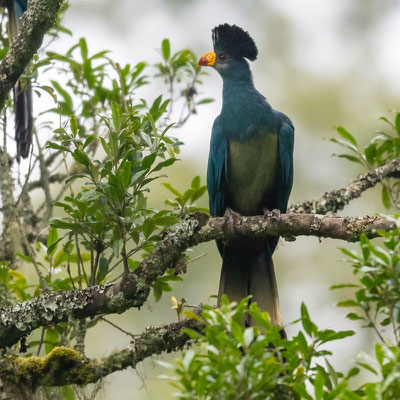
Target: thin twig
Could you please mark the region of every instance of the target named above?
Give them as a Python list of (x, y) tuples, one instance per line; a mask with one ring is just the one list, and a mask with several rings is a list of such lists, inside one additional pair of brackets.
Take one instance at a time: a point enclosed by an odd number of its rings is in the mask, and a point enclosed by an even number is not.
[(135, 335), (127, 331), (126, 331), (120, 327), (109, 320), (102, 316), (100, 319), (109, 324), (118, 330), (127, 335), (135, 339)]

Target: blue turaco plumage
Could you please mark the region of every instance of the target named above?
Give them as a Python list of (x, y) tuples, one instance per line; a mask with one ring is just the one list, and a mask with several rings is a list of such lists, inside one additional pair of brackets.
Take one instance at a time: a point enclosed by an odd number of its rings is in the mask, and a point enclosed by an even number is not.
[[(224, 24), (216, 27), (211, 31), (215, 51), (206, 53), (199, 61), (199, 65), (213, 67), (221, 76), (223, 81), (222, 108), (220, 115), (215, 119), (212, 130), (207, 176), (210, 210), (211, 216), (224, 216), (227, 209), (242, 215), (260, 215), (267, 211), (278, 210), (282, 213), (286, 212), (288, 200), (293, 181), (293, 162), (294, 128), (292, 123), (286, 115), (273, 109), (264, 97), (255, 89), (251, 72), (247, 60), (253, 61), (257, 58), (258, 50), (251, 36), (239, 27), (234, 25)], [(227, 245), (217, 242), (223, 260), (218, 298), (219, 304), (222, 294), (226, 294), (231, 301), (238, 301), (247, 296), (252, 295), (251, 301), (257, 303), (261, 309), (269, 312), (272, 322), (278, 326), (282, 325), (277, 287), (272, 256), (278, 242), (278, 236), (272, 236), (267, 239), (240, 239)], [(251, 319), (245, 322), (251, 325)]]
[[(17, 151), (17, 160), (19, 161), (21, 157), (26, 159), (29, 155), (32, 138), (33, 119), (32, 116), (32, 90), (30, 82), (27, 82), (22, 86), (20, 79), (14, 87), (14, 100), (15, 122), (15, 136)], [(27, 0), (6, 0), (6, 5), (8, 10), (9, 22), (9, 32), (10, 44), (17, 35), (19, 27), (22, 21), (21, 17), (27, 9)]]

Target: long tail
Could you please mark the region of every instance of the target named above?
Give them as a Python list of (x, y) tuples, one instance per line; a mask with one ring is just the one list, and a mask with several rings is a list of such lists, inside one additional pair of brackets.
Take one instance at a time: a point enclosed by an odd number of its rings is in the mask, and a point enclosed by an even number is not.
[(17, 146), (17, 158), (19, 162), (20, 157), (27, 158), (29, 155), (32, 139), (32, 129), (33, 125), (32, 110), (32, 89), (29, 81), (24, 88), (19, 80), (14, 88), (14, 101), (15, 123), (15, 138)]
[[(15, 122), (15, 138), (17, 146), (17, 160), (19, 161), (21, 156), (23, 158), (28, 158), (32, 139), (32, 129), (33, 125), (32, 108), (32, 89), (30, 81), (23, 87), (19, 80), (14, 88), (14, 100)], [(15, 38), (18, 33), (18, 29), (20, 18), (27, 8), (27, 0), (7, 0), (7, 5), (9, 16), (9, 36), (11, 41)]]
[[(260, 309), (269, 313), (272, 324), (282, 327), (282, 322), (278, 292), (272, 257), (268, 245), (258, 246), (254, 246), (245, 242), (241, 242), (232, 244), (223, 248), (223, 260), (218, 297), (218, 306), (220, 305), (221, 295), (226, 294), (230, 301), (239, 301), (248, 295), (252, 295), (251, 302), (256, 302)], [(250, 319), (245, 321), (249, 325), (253, 325)]]

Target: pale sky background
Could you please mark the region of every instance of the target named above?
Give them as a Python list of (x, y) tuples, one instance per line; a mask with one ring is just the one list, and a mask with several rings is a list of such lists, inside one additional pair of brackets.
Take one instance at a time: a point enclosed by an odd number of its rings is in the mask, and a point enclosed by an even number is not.
[[(287, 114), (296, 126), (295, 159), (295, 181), (290, 203), (320, 196), (326, 191), (343, 186), (361, 171), (348, 162), (330, 155), (341, 150), (327, 139), (335, 136), (334, 126), (343, 125), (365, 145), (372, 137), (375, 130), (387, 128), (377, 118), (383, 115), (392, 118), (391, 110), (399, 110), (400, 32), (400, 7), (395, 0), (287, 0), (283, 1), (261, 0), (236, 1), (228, 0), (151, 0), (143, 1), (71, 0), (71, 7), (65, 17), (65, 25), (74, 32), (73, 38), (65, 37), (52, 46), (59, 52), (70, 47), (81, 37), (86, 37), (90, 54), (105, 49), (111, 50), (113, 59), (121, 64), (135, 64), (140, 61), (156, 62), (162, 39), (169, 37), (173, 50), (189, 47), (199, 56), (212, 49), (211, 29), (222, 22), (234, 23), (249, 31), (259, 48), (259, 58), (251, 65), (256, 86), (267, 98), (273, 107)], [(274, 256), (284, 320), (287, 324), (299, 317), (301, 301), (306, 303), (312, 316), (320, 327), (339, 329), (357, 329), (357, 324), (344, 318), (350, 310), (336, 308), (334, 304), (346, 296), (344, 292), (331, 292), (330, 285), (351, 280), (351, 268), (339, 260), (342, 254), (336, 249), (346, 244), (331, 240), (318, 241), (314, 238), (300, 238), (294, 242), (282, 242)], [(199, 107), (198, 112), (181, 130), (173, 132), (186, 144), (181, 155), (181, 162), (173, 168), (169, 179), (181, 189), (185, 189), (196, 174), (205, 177), (211, 126), (221, 107), (221, 79), (215, 71), (210, 70), (201, 89), (205, 97), (215, 97), (215, 103)], [(108, 376), (102, 395), (104, 399), (168, 399), (172, 388), (156, 379), (157, 375), (165, 372), (149, 360), (137, 367), (139, 372), (129, 370)], [(191, 305), (209, 301), (208, 296), (216, 294), (219, 280), (220, 260), (214, 244), (210, 243), (194, 250), (194, 254), (207, 253), (200, 261), (191, 264), (184, 282), (173, 285), (176, 298), (186, 297)], [(156, 325), (176, 320), (168, 293), (156, 305), (152, 301), (140, 311), (131, 310), (123, 315), (110, 317), (126, 329), (138, 334), (148, 325)], [(88, 356), (97, 357), (109, 354), (114, 349), (128, 345), (130, 338), (103, 324), (88, 334), (87, 349)], [(336, 352), (331, 361), (346, 372), (361, 349), (369, 348), (369, 343), (376, 339), (371, 331), (364, 331), (362, 335), (342, 341), (339, 347), (330, 346)], [(344, 209), (343, 215), (361, 215), (384, 211), (380, 203), (379, 190), (374, 190)], [(144, 90), (149, 99), (153, 99), (160, 91), (157, 83)], [(155, 192), (160, 205), (168, 194), (163, 188)], [(288, 327), (289, 335), (297, 329)]]

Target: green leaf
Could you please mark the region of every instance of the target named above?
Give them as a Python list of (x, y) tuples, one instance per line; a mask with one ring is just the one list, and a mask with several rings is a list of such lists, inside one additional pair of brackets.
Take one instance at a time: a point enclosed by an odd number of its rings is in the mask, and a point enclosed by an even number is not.
[(84, 143), (83, 148), (84, 149), (91, 143), (95, 140), (95, 135), (89, 135), (86, 139)]
[[(88, 262), (92, 259), (91, 258), (90, 254), (86, 253), (80, 253), (80, 261), (83, 262)], [(70, 262), (75, 263), (77, 263), (78, 259), (78, 257), (77, 253), (73, 253), (75, 254), (70, 254)]]
[(323, 398), (324, 392), (324, 388), (323, 390), (325, 380), (323, 375), (319, 369), (316, 376), (314, 382), (315, 400), (320, 400)]
[(356, 364), (366, 369), (371, 372), (375, 375), (378, 375), (377, 371), (370, 365), (368, 363), (358, 362), (357, 360)]
[(346, 154), (340, 154), (338, 155), (337, 156), (337, 157), (342, 158), (344, 158), (352, 162), (358, 163), (362, 165), (362, 162), (358, 157)]
[(88, 56), (88, 50), (86, 40), (83, 38), (82, 37), (79, 41), (79, 46), (81, 51), (81, 55), (83, 60), (86, 60)]
[(383, 185), (382, 190), (382, 202), (385, 208), (388, 209), (390, 208), (391, 204), (391, 203), (390, 197), (389, 190), (386, 185)]
[(73, 104), (72, 99), (68, 92), (64, 89), (61, 86), (57, 81), (52, 80), (51, 82), (53, 86), (56, 90), (63, 98), (65, 103), (68, 108), (68, 114), (72, 114), (73, 112)]
[(380, 343), (376, 343), (378, 344), (375, 344), (375, 355), (378, 362), (381, 367), (383, 366), (383, 365), (385, 354), (384, 350), (381, 344)]
[(342, 301), (337, 303), (337, 306), (340, 307), (351, 307), (356, 306), (356, 308), (359, 304), (354, 300), (349, 299), (351, 300)]
[(142, 165), (142, 169), (149, 169), (153, 164), (157, 156), (157, 154), (156, 153), (152, 153), (143, 158)]
[(308, 335), (312, 336), (313, 333), (317, 332), (317, 328), (313, 322), (311, 320), (307, 309), (304, 303), (302, 303), (301, 306), (301, 319), (304, 330), (306, 331)]
[(73, 153), (72, 154), (73, 158), (79, 163), (85, 166), (86, 167), (88, 167), (90, 162), (91, 162), (87, 154), (81, 150), (75, 149)]
[(346, 376), (346, 378), (347, 380), (351, 378), (352, 377), (357, 376), (359, 374), (360, 370), (358, 367), (354, 367), (350, 369)]
[(125, 189), (129, 187), (131, 178), (131, 174), (132, 170), (131, 163), (130, 161), (125, 161), (120, 167), (117, 176), (119, 179), (121, 183), (123, 189)]
[(377, 144), (375, 143), (371, 143), (370, 145), (364, 148), (364, 152), (366, 159), (369, 164), (373, 164), (375, 160), (377, 148)]
[(354, 145), (355, 146), (357, 146), (357, 142), (355, 138), (345, 129), (342, 127), (340, 126), (336, 128), (336, 129), (339, 135), (344, 139), (348, 141)]
[(68, 253), (63, 250), (65, 249), (61, 249), (56, 255), (54, 258), (53, 265), (55, 269), (57, 267), (66, 261), (68, 260)]
[(398, 135), (400, 136), (400, 113), (397, 113), (395, 119), (395, 128)]
[(170, 216), (154, 217), (153, 219), (156, 225), (169, 226), (171, 226), (179, 222), (180, 221), (178, 217), (172, 215)]
[(232, 319), (231, 326), (231, 330), (234, 337), (240, 344), (243, 344), (243, 331), (241, 325), (237, 322), (233, 320)]
[(364, 385), (365, 393), (367, 400), (375, 400), (379, 398), (377, 395), (376, 388), (377, 384), (373, 383), (368, 383)]
[(88, 178), (88, 176), (83, 174), (74, 174), (72, 175), (64, 181), (65, 185), (67, 185), (71, 182), (76, 179), (83, 178)]
[(326, 329), (328, 330), (323, 330), (316, 333), (316, 335), (320, 340), (322, 343), (326, 343), (331, 341), (344, 339), (344, 338), (352, 336), (356, 333), (355, 332), (350, 330), (348, 331), (341, 331), (335, 332), (337, 331)]
[(203, 338), (204, 336), (198, 332), (192, 329), (186, 328), (181, 330), (181, 333), (184, 333), (188, 335), (191, 339), (198, 340)]
[(195, 191), (195, 192), (192, 196), (192, 197), (191, 201), (193, 202), (200, 198), (206, 193), (207, 189), (207, 187), (205, 186), (203, 186), (201, 187)]
[(71, 131), (75, 137), (78, 132), (78, 124), (77, 119), (75, 115), (71, 115), (70, 118), (70, 125)]
[(197, 176), (192, 180), (191, 184), (191, 188), (194, 189), (199, 189), (200, 187), (200, 176)]
[(71, 386), (67, 385), (69, 386), (62, 386), (60, 389), (62, 395), (64, 400), (76, 400), (75, 394)]
[(336, 284), (338, 285), (334, 285), (330, 286), (330, 290), (332, 290), (344, 288), (351, 288), (360, 287), (359, 285), (353, 284)]
[(143, 233), (146, 239), (149, 237), (154, 230), (156, 225), (153, 219), (151, 218), (146, 218), (146, 219), (143, 224)]
[(194, 319), (198, 321), (201, 321), (201, 317), (192, 311), (190, 310), (184, 310), (183, 312), (186, 317), (190, 319)]
[(392, 128), (396, 128), (395, 127), (392, 122), (385, 117), (379, 117), (378, 119), (383, 121), (390, 125)]
[(178, 160), (175, 158), (170, 158), (157, 164), (157, 166), (150, 172), (155, 172), (161, 170), (161, 169), (169, 166), (173, 164), (173, 163)]
[(162, 47), (161, 45), (162, 51), (162, 55), (165, 61), (167, 61), (169, 59), (170, 55), (170, 44), (169, 39), (164, 39), (162, 42)]
[(64, 146), (58, 144), (54, 142), (48, 141), (46, 144), (46, 148), (49, 148), (57, 150), (64, 151), (71, 153), (71, 150)]
[(49, 255), (52, 255), (56, 249), (57, 247), (57, 243), (59, 242), (57, 230), (54, 226), (50, 226), (48, 235), (46, 243), (47, 251), (48, 256)]
[(364, 320), (365, 318), (359, 316), (358, 314), (354, 313), (349, 313), (346, 315), (346, 319), (347, 318), (351, 320)]
[(102, 255), (99, 261), (99, 265), (97, 274), (96, 279), (97, 283), (99, 283), (103, 281), (108, 273), (109, 269), (109, 263), (107, 259), (104, 257)]
[(48, 328), (47, 330), (46, 328), (45, 341), (45, 351), (47, 355), (57, 344), (58, 342), (58, 333), (56, 329), (52, 328)]
[(116, 132), (119, 132), (121, 128), (122, 113), (121, 112), (119, 104), (114, 101), (111, 101), (112, 119), (114, 128)]
[(20, 253), (16, 253), (14, 254), (23, 260), (27, 262), (32, 263), (32, 261), (31, 257), (25, 255)]
[(172, 193), (179, 198), (182, 198), (182, 194), (174, 188), (173, 188), (171, 184), (167, 183), (162, 183), (163, 186)]
[(216, 101), (212, 98), (205, 98), (201, 100), (196, 103), (196, 105), (201, 105), (210, 103)]
[(139, 266), (141, 264), (140, 261), (134, 260), (133, 260), (130, 258), (129, 257), (127, 261), (128, 263), (129, 268), (130, 266), (131, 271), (135, 271)]

